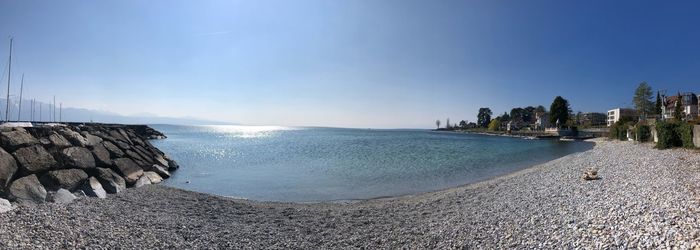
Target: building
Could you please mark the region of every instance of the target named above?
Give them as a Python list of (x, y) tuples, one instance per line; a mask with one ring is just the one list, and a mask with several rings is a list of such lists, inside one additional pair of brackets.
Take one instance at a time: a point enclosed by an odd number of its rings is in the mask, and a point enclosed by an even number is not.
[(590, 112), (592, 113), (585, 113), (581, 114), (579, 122), (580, 125), (585, 126), (603, 126), (607, 124), (607, 118), (606, 114), (602, 113)]
[(535, 129), (541, 130), (546, 128), (550, 127), (550, 125), (548, 113), (544, 112), (537, 112), (535, 115), (536, 120), (535, 123)]
[(636, 112), (634, 109), (620, 108), (616, 108), (618, 109), (609, 110), (607, 113), (607, 126), (611, 126), (615, 123), (621, 119), (626, 117), (632, 119), (636, 118)]
[[(698, 108), (698, 98), (696, 94), (690, 92), (686, 92), (681, 94), (682, 108), (683, 115), (682, 119), (687, 120), (691, 120), (697, 118), (700, 111)], [(663, 119), (670, 119), (675, 118), (673, 114), (674, 113), (676, 104), (679, 96), (663, 96), (663, 102), (664, 106), (662, 109), (662, 115)]]

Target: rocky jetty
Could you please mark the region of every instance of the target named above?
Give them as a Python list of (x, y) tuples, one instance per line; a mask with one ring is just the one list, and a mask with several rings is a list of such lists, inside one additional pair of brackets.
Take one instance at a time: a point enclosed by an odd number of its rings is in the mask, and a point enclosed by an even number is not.
[(89, 124), (65, 124), (60, 126), (17, 127), (0, 129), (0, 205), (7, 204), (6, 200), (31, 204), (50, 202), (66, 203), (85, 195), (103, 198), (108, 194), (118, 193), (128, 188), (159, 182), (170, 177), (170, 172), (178, 168), (177, 163), (151, 144), (148, 140), (166, 138), (163, 134), (145, 125)]

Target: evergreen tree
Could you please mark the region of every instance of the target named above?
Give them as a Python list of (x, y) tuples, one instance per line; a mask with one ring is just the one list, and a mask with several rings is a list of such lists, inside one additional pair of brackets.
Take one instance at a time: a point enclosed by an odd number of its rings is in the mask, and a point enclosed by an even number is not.
[(489, 124), (491, 122), (491, 118), (492, 112), (490, 109), (491, 108), (480, 108), (477, 117), (477, 123), (479, 127), (481, 127), (486, 128)]
[(554, 100), (550, 107), (550, 123), (554, 125), (559, 121), (560, 125), (567, 123), (569, 120), (569, 115), (571, 111), (569, 105), (568, 101), (560, 96), (557, 96)]
[(655, 107), (654, 114), (659, 115), (663, 114), (662, 113), (662, 102), (661, 97), (659, 92), (657, 90), (656, 102)]

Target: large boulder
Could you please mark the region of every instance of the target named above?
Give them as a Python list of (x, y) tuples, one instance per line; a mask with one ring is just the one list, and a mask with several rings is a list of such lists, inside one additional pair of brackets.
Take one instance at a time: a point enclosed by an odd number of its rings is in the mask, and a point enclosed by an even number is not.
[(25, 131), (20, 131), (14, 130), (16, 131), (12, 131), (0, 132), (0, 143), (4, 149), (11, 151), (11, 152), (19, 148), (24, 147), (31, 145), (39, 144), (39, 140), (35, 138), (31, 135)]
[(162, 155), (160, 155), (156, 154), (154, 157), (154, 161), (158, 164), (165, 167), (167, 169), (169, 164)]
[(131, 149), (131, 146), (127, 143), (123, 141), (118, 140), (118, 141), (115, 142), (117, 146), (123, 150), (126, 150)]
[(143, 174), (142, 168), (137, 165), (132, 159), (126, 158), (120, 158), (113, 160), (114, 165), (124, 178), (127, 183), (132, 184), (136, 182)]
[(50, 202), (59, 203), (70, 203), (76, 199), (77, 199), (77, 196), (65, 189), (59, 189), (58, 191), (50, 195), (49, 195), (48, 199)]
[(14, 157), (1, 148), (0, 149), (0, 192), (3, 192), (10, 183), (14, 175), (18, 171), (18, 167)]
[(136, 188), (143, 187), (141, 186), (147, 185), (151, 185), (152, 183), (150, 179), (146, 176), (144, 175), (145, 176), (141, 176), (135, 183), (133, 187)]
[(118, 131), (113, 129), (110, 129), (108, 132), (110, 136), (116, 139), (116, 140), (127, 141), (128, 141), (127, 137), (123, 135)]
[(109, 152), (112, 158), (120, 158), (124, 156), (124, 152), (117, 146), (111, 142), (109, 141), (103, 141), (103, 145)]
[(40, 145), (34, 145), (18, 149), (13, 153), (13, 155), (19, 164), (21, 170), (26, 173), (32, 173), (43, 172), (55, 167), (58, 163), (49, 152)]
[(0, 213), (4, 213), (12, 210), (13, 208), (12, 204), (9, 201), (5, 199), (0, 198)]
[(59, 134), (55, 132), (48, 136), (48, 138), (49, 142), (55, 147), (58, 149), (62, 149), (64, 148), (71, 147), (72, 145), (66, 138)]
[(103, 140), (103, 139), (97, 136), (91, 134), (85, 131), (81, 132), (81, 134), (86, 138), (87, 142), (87, 146), (93, 147), (100, 144)]
[(178, 169), (179, 167), (178, 163), (172, 159), (164, 155), (165, 160), (168, 162), (168, 170), (170, 171), (174, 171)]
[(86, 195), (94, 197), (102, 198), (106, 198), (106, 192), (103, 188), (99, 181), (94, 177), (90, 177), (87, 181), (83, 183), (81, 190), (83, 190), (84, 191)]
[(15, 198), (20, 202), (37, 203), (41, 203), (45, 202), (47, 194), (46, 190), (39, 181), (36, 175), (32, 174), (18, 179), (13, 182), (10, 187), (10, 196)]
[(101, 184), (104, 189), (105, 189), (107, 193), (118, 193), (126, 189), (126, 183), (124, 179), (118, 174), (110, 169), (106, 168), (96, 168), (95, 176)]
[(100, 166), (109, 166), (112, 164), (109, 151), (100, 143), (98, 143), (93, 147), (92, 152), (93, 155), (97, 165)]
[(71, 147), (65, 149), (61, 151), (61, 159), (65, 167), (72, 167), (86, 169), (91, 169), (96, 167), (96, 163), (91, 151), (86, 148), (82, 147)]
[(169, 178), (171, 175), (169, 171), (164, 167), (158, 164), (154, 164), (147, 170), (155, 172), (165, 179)]
[(47, 188), (51, 190), (57, 190), (62, 188), (67, 190), (72, 191), (76, 190), (89, 176), (84, 170), (80, 169), (63, 169), (59, 170), (51, 171), (45, 174), (40, 178), (40, 182)]
[(158, 173), (151, 171), (145, 171), (144, 174), (144, 176), (148, 178), (152, 184), (157, 184), (163, 181), (163, 179)]
[(88, 142), (86, 138), (84, 137), (79, 133), (72, 130), (66, 128), (66, 129), (59, 130), (59, 133), (62, 135), (75, 146), (83, 147), (87, 146), (89, 142)]

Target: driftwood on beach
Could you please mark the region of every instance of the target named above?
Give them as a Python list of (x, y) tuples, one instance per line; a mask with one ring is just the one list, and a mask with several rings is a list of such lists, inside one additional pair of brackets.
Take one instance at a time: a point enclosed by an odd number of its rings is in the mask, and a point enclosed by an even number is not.
[(21, 203), (67, 202), (75, 198), (75, 195), (85, 195), (105, 198), (107, 193), (117, 193), (129, 187), (159, 182), (164, 178), (170, 177), (170, 172), (178, 168), (178, 164), (151, 144), (148, 140), (164, 138), (163, 134), (145, 125), (85, 124), (69, 124), (71, 125), (27, 127), (6, 127), (0, 130), (0, 197)]

